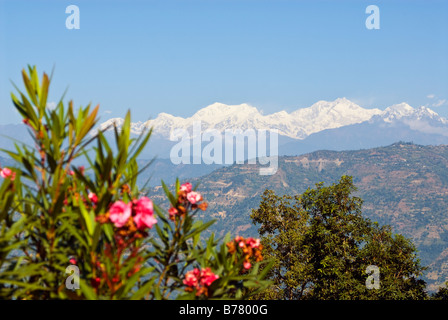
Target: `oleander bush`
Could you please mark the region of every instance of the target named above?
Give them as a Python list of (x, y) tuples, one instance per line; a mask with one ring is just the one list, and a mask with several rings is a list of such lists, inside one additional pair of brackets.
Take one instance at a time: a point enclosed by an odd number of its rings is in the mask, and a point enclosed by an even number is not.
[[(137, 177), (147, 167), (139, 168), (136, 160), (152, 135), (150, 129), (134, 140), (130, 134), (131, 117), (129, 111), (121, 127), (97, 129), (99, 105), (75, 108), (72, 100), (65, 104), (63, 95), (55, 108), (49, 109), (47, 103), (51, 77), (44, 73), (40, 80), (35, 67), (28, 67), (22, 74), (25, 90), (11, 95), (13, 103), (33, 139), (33, 146), (16, 143), (15, 150), (2, 150), (15, 162), (14, 166), (0, 168), (0, 299), (203, 299), (230, 298), (245, 299), (260, 292), (269, 286), (270, 282), (264, 278), (271, 265), (260, 256), (262, 247), (258, 239), (236, 237), (232, 240), (229, 234), (223, 239), (215, 239), (213, 234), (206, 240), (202, 234), (213, 222), (204, 223), (194, 217), (198, 211), (207, 209), (207, 204), (197, 190), (189, 183), (177, 182), (172, 191), (162, 182), (170, 207), (167, 212), (153, 202), (137, 184)], [(113, 140), (106, 139), (104, 132), (113, 128)]]

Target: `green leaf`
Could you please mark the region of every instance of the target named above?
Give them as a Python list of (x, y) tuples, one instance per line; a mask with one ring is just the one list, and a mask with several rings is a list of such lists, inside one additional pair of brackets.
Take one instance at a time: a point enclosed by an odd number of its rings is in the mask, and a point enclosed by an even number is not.
[(40, 95), (39, 94), (40, 102), (40, 106), (39, 104), (40, 109), (45, 109), (46, 107), (48, 93), (49, 87), (50, 82), (48, 77), (47, 74), (44, 73), (42, 79)]
[(192, 231), (185, 235), (185, 240), (195, 236), (195, 235), (200, 233), (209, 227), (214, 223), (216, 222), (216, 220), (212, 220), (205, 223), (203, 223), (200, 221), (195, 222), (194, 226)]
[[(36, 89), (33, 85), (29, 78), (24, 69), (22, 71), (22, 75), (23, 81), (29, 97), (30, 97), (35, 106), (39, 105), (38, 104), (36, 97), (36, 93), (37, 93)], [(34, 75), (31, 71), (30, 73), (34, 79)]]
[(96, 294), (91, 286), (85, 280), (81, 278), (80, 281), (80, 288), (86, 299), (91, 300), (96, 300), (98, 299)]
[(87, 210), (82, 200), (79, 200), (78, 203), (81, 213), (89, 235), (93, 237), (94, 229), (96, 224), (95, 217), (93, 210)]
[(177, 198), (173, 196), (166, 185), (162, 179), (161, 183), (163, 188), (165, 192), (165, 193), (169, 199), (169, 200), (173, 207), (175, 207), (177, 204)]
[[(154, 277), (152, 278), (141, 286), (131, 297), (130, 299), (133, 300), (139, 300), (143, 299), (145, 295), (150, 293), (154, 283), (156, 279), (156, 277)], [(157, 287), (153, 290), (158, 292), (156, 294), (155, 292), (155, 297), (160, 300), (161, 294), (160, 296), (160, 292), (157, 288), (159, 287)]]
[(79, 232), (79, 230), (72, 226), (71, 222), (65, 221), (61, 221), (61, 229), (63, 230), (67, 229), (81, 244), (82, 245), (87, 249), (91, 248), (90, 247), (86, 241), (87, 240), (83, 238)]
[(157, 205), (154, 203), (153, 202), (153, 207), (159, 219), (160, 218), (162, 220), (163, 224), (168, 226), (169, 230), (172, 231), (172, 228), (167, 218), (167, 214), (163, 212), (161, 208)]

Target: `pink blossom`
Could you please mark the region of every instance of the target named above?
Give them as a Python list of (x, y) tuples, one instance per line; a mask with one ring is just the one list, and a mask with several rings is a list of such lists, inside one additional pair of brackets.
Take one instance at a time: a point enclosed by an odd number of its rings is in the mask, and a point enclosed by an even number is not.
[(137, 215), (134, 217), (134, 221), (136, 224), (138, 229), (152, 228), (153, 225), (157, 223), (157, 220), (151, 215), (145, 215), (139, 214), (141, 215)]
[(109, 215), (110, 220), (114, 223), (115, 226), (119, 228), (124, 226), (131, 215), (132, 210), (131, 209), (132, 202), (127, 204), (122, 201), (117, 201), (111, 206), (109, 210), (110, 216)]
[(183, 281), (184, 284), (190, 287), (195, 287), (199, 290), (202, 286), (210, 286), (215, 280), (219, 278), (219, 276), (213, 273), (209, 267), (206, 268), (201, 270), (197, 269), (199, 268), (194, 268), (194, 269), (186, 273), (185, 278)]
[(191, 204), (195, 204), (200, 201), (202, 200), (202, 195), (194, 191), (192, 191), (187, 194), (187, 199)]
[(251, 263), (249, 261), (245, 261), (243, 264), (243, 267), (246, 269), (250, 269), (251, 267)]
[(147, 197), (142, 197), (136, 201), (135, 204), (135, 210), (137, 214), (147, 214), (152, 215), (154, 211), (153, 208), (153, 204), (152, 200)]
[(192, 184), (188, 182), (185, 183), (180, 186), (180, 190), (183, 191), (184, 191), (188, 193), (192, 191)]
[(178, 210), (176, 208), (172, 207), (168, 210), (168, 211), (170, 218), (172, 218), (176, 215), (178, 214)]
[(260, 244), (260, 239), (255, 239), (250, 237), (246, 239), (247, 244), (252, 248), (258, 248)]
[(88, 197), (90, 200), (92, 202), (96, 204), (98, 202), (98, 198), (96, 194), (92, 192), (91, 191), (88, 195)]
[(219, 276), (213, 273), (209, 267), (207, 267), (201, 271), (201, 284), (205, 285), (206, 286), (210, 286), (212, 283), (213, 282), (219, 278)]
[(183, 281), (183, 283), (187, 286), (192, 287), (196, 287), (198, 283), (199, 280), (198, 279), (200, 276), (200, 271), (198, 268), (194, 268), (194, 269), (186, 273), (185, 278)]
[(14, 181), (15, 177), (15, 172), (8, 168), (2, 168), (4, 169), (0, 169), (0, 175), (1, 177), (7, 179), (5, 178), (10, 178), (11, 181)]
[(152, 200), (146, 197), (141, 197), (137, 202), (134, 207), (135, 211), (134, 221), (139, 229), (150, 228), (157, 222), (153, 215), (154, 213)]

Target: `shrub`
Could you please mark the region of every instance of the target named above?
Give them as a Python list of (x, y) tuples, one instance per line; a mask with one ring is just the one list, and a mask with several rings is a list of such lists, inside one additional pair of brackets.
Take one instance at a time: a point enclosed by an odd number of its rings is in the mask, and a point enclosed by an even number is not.
[(214, 239), (213, 233), (206, 241), (200, 234), (214, 222), (203, 223), (195, 218), (196, 212), (207, 209), (207, 204), (191, 184), (177, 181), (173, 192), (161, 181), (171, 207), (167, 212), (153, 202), (137, 184), (137, 177), (146, 167), (138, 168), (137, 158), (149, 140), (152, 131), (148, 130), (136, 139), (131, 138), (131, 117), (128, 111), (121, 127), (113, 126), (113, 141), (106, 140), (105, 131), (111, 128), (96, 129), (99, 107), (80, 107), (76, 112), (72, 100), (66, 105), (61, 97), (55, 109), (46, 108), (50, 79), (45, 72), (40, 81), (35, 66), (22, 73), (26, 93), (12, 94), (12, 100), (33, 139), (34, 147), (16, 143), (15, 150), (3, 150), (17, 165), (10, 167), (0, 167), (0, 173), (3, 180), (0, 189), (0, 297), (5, 299), (166, 299), (247, 298), (268, 286), (269, 282), (263, 279), (269, 268), (259, 255), (253, 257), (241, 249), (230, 249), (234, 241), (227, 235), (222, 241)]

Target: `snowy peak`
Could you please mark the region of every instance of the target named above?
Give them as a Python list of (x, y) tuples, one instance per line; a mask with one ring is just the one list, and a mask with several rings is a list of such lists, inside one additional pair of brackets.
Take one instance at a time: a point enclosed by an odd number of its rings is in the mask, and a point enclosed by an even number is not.
[(353, 115), (354, 112), (358, 113), (369, 114), (369, 115), (380, 112), (380, 110), (378, 109), (365, 109), (361, 107), (355, 103), (345, 98), (339, 98), (332, 102), (332, 110), (336, 111), (342, 114), (344, 113), (348, 115)]
[(398, 120), (404, 120), (408, 121), (410, 120), (415, 121), (426, 120), (439, 123), (443, 125), (448, 124), (448, 120), (441, 117), (434, 111), (424, 106), (420, 106), (419, 108), (413, 108), (406, 103), (401, 103), (389, 107), (384, 110), (381, 115), (382, 120), (389, 123)]
[[(244, 130), (249, 129), (276, 129), (280, 135), (296, 139), (304, 139), (310, 135), (321, 131), (360, 123), (371, 120), (388, 122), (401, 121), (423, 121), (440, 126), (448, 125), (448, 120), (442, 118), (435, 112), (425, 107), (415, 109), (406, 103), (402, 103), (390, 106), (383, 111), (379, 109), (366, 109), (345, 98), (339, 98), (333, 101), (327, 101), (321, 100), (306, 108), (301, 108), (290, 113), (282, 111), (267, 115), (263, 115), (257, 108), (245, 103), (238, 105), (229, 105), (216, 102), (199, 110), (190, 117), (184, 118), (165, 113), (161, 113), (154, 119), (144, 122), (132, 123), (132, 133), (139, 134), (146, 128), (152, 127), (154, 133), (168, 139), (172, 130), (179, 129), (192, 130), (193, 124), (197, 121), (201, 121), (202, 130), (213, 129), (223, 132), (227, 129), (231, 130), (238, 129)], [(113, 118), (101, 124), (99, 128), (103, 129), (115, 123), (118, 127), (123, 124), (123, 119)]]
[(295, 118), (297, 122), (304, 130), (307, 135), (327, 129), (331, 129), (353, 124), (364, 122), (372, 118), (372, 116), (381, 114), (381, 110), (377, 109), (365, 109), (353, 102), (345, 98), (340, 98), (333, 101), (318, 101), (310, 107), (297, 110), (291, 114)]
[(100, 124), (100, 129), (105, 129), (109, 127), (113, 127), (114, 123), (116, 126), (120, 126), (123, 125), (124, 121), (124, 119), (120, 118), (112, 118)]
[(172, 129), (184, 129), (191, 131), (193, 124), (198, 121), (201, 121), (202, 129), (216, 129), (221, 130), (238, 128), (245, 129), (254, 126), (254, 119), (258, 119), (261, 115), (256, 108), (247, 104), (235, 105), (228, 105), (221, 103), (214, 103), (201, 109), (191, 116), (186, 118), (178, 117), (165, 113), (161, 113), (154, 119), (146, 122), (144, 126), (153, 127), (153, 132), (169, 138)]
[(333, 101), (319, 101), (314, 104), (310, 107), (297, 110), (292, 114), (301, 117), (306, 116), (310, 118), (321, 118), (322, 116), (329, 115), (337, 116), (339, 118), (351, 118), (355, 117), (364, 119), (365, 118), (369, 119), (372, 115), (381, 113), (380, 109), (365, 109), (361, 107), (355, 103), (345, 98), (340, 98)]
[(231, 115), (235, 113), (239, 114), (243, 114), (250, 115), (248, 114), (258, 113), (258, 110), (254, 107), (247, 104), (233, 105), (228, 105), (221, 103), (216, 102), (196, 112), (193, 116), (193, 118), (198, 118), (198, 117), (202, 118), (208, 116), (213, 118), (220, 117), (225, 117)]
[(385, 109), (381, 116), (385, 122), (391, 122), (394, 120), (398, 119), (412, 115), (415, 111), (411, 106), (406, 103), (402, 103), (393, 105)]
[(385, 111), (398, 113), (403, 114), (408, 114), (413, 112), (415, 110), (410, 105), (404, 102), (401, 102), (403, 103), (393, 105), (385, 109)]
[(442, 121), (440, 122), (448, 123), (447, 120), (439, 116), (437, 113), (430, 109), (424, 106), (422, 106), (415, 110), (415, 113), (419, 119), (424, 118), (432, 119)]
[(329, 101), (321, 100), (317, 102), (310, 107), (311, 110), (316, 111), (322, 111), (326, 110), (329, 111), (335, 109), (335, 108), (341, 110), (349, 109), (354, 108), (352, 109), (357, 109), (361, 108), (358, 105), (344, 97), (345, 98), (339, 98), (333, 101)]
[(247, 104), (233, 105), (228, 105), (220, 103), (215, 103), (196, 112), (191, 118), (197, 121), (202, 121), (211, 124), (216, 124), (224, 120), (231, 119), (235, 122), (241, 122), (246, 120), (250, 118), (261, 116), (258, 110), (254, 107)]

